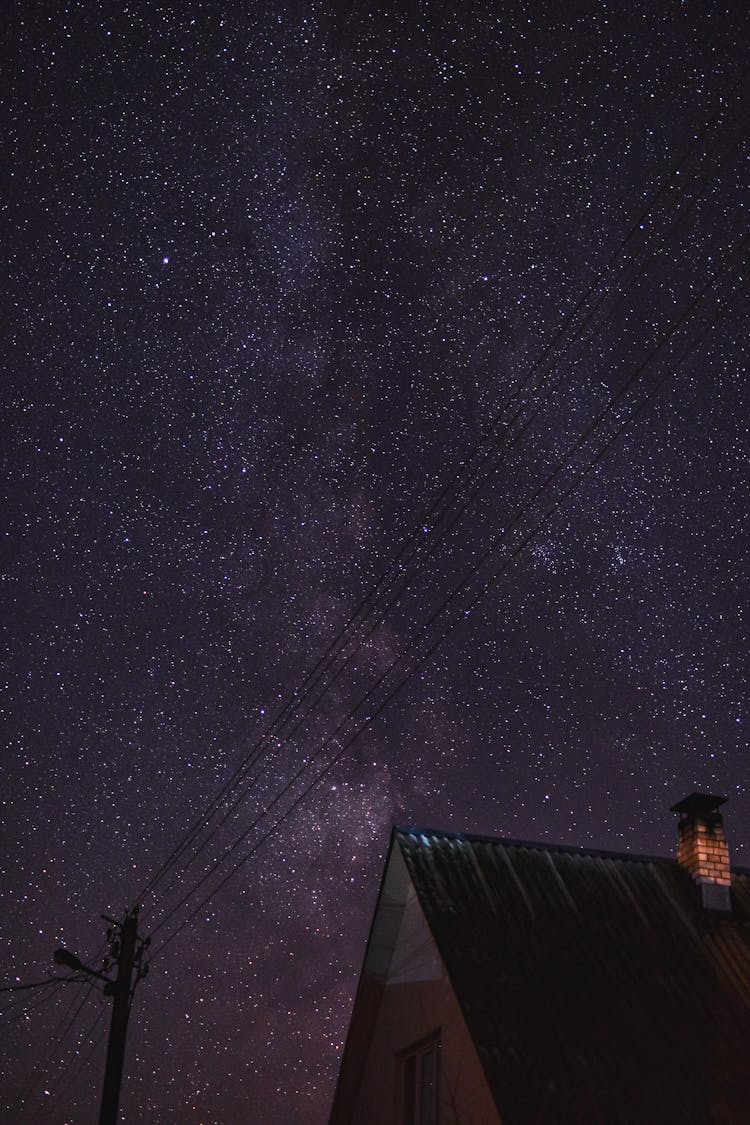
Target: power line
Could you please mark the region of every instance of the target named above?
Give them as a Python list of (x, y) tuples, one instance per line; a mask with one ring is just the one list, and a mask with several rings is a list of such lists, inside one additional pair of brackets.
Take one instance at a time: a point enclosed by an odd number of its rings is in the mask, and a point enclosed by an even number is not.
[[(518, 556), (534, 536), (552, 517), (561, 505), (590, 471), (599, 463), (617, 438), (651, 400), (707, 333), (709, 326), (685, 350), (671, 370), (665, 374), (651, 391), (636, 407), (629, 417), (623, 421), (590, 463), (583, 468), (530, 532), (526, 535), (500, 568), (478, 593), (469, 607), (461, 611), (411, 669), (323, 767), (316, 776), (250, 849), (225, 875), (220, 882), (155, 950), (151, 958), (158, 956), (195, 918), (236, 873), (276, 831), (340, 760), (359, 735), (382, 713), (391, 701), (420, 667), (424, 666), (438, 648)], [(734, 293), (714, 322), (717, 323), (736, 294)], [(301, 770), (291, 782), (300, 779)]]
[(87, 989), (77, 1004), (72, 1003), (58, 1025), (58, 1031), (53, 1033), (52, 1041), (43, 1059), (34, 1070), (30, 1081), (22, 1094), (14, 1103), (13, 1110), (20, 1114), (31, 1096), (42, 1080), (50, 1063), (65, 1039), (69, 1034), (82, 1009), (90, 997), (95, 987), (90, 983)]
[[(265, 743), (270, 740), (276, 730), (284, 727), (304, 699), (308, 697), (328, 669), (332, 660), (336, 659), (350, 642), (352, 635), (347, 635), (353, 624), (359, 629), (373, 609), (372, 603), (384, 581), (392, 574), (391, 583), (399, 577), (399, 566), (411, 545), (417, 543), (406, 563), (407, 566), (416, 553), (427, 547), (432, 552), (445, 536), (488, 478), (488, 473), (464, 502), (457, 517), (435, 543), (426, 544), (424, 538), (414, 535), (409, 537), (391, 565), (381, 576), (347, 621), (322, 657), (304, 679), (301, 687), (293, 694), (246, 756), (218, 794), (157, 871), (139, 897), (140, 902), (154, 890), (170, 868), (191, 845), (202, 830), (216, 814), (225, 798), (255, 763)], [(671, 183), (676, 181), (680, 171), (698, 147), (711, 128), (717, 125), (724, 111), (723, 106), (718, 115), (698, 135), (678, 166), (673, 170), (668, 179), (658, 190), (647, 207), (632, 225), (605, 267), (584, 293), (530, 371), (525, 383), (551, 352), (607, 273), (615, 260), (636, 234), (643, 229), (644, 219), (653, 211)], [(429, 521), (444, 504), (444, 511), (437, 516), (439, 520), (452, 502), (450, 495), (460, 485), (460, 477), (503, 419), (506, 410), (525, 385), (523, 379), (496, 416), (488, 429), (465, 461), (460, 463), (458, 476), (451, 479), (430, 507), (422, 522)], [(236, 800), (218, 826), (200, 846), (169, 884), (165, 893), (173, 886), (177, 878), (190, 866), (238, 805)], [(662, 234), (658, 241), (663, 242), (702, 193), (708, 177), (704, 177), (704, 187), (686, 202), (682, 202), (666, 233)], [(620, 275), (630, 268), (644, 249), (648, 249), (654, 231), (649, 231), (641, 247), (630, 261), (621, 266)], [(603, 325), (603, 320), (583, 344), (576, 358), (561, 377), (568, 373)], [(589, 322), (607, 296), (605, 291), (578, 327), (578, 332)], [(479, 470), (494, 453), (492, 448), (483, 457), (478, 469), (473, 470), (468, 482), (468, 488), (475, 482)], [(295, 724), (293, 731), (308, 717), (321, 698), (322, 693)], [(743, 74), (729, 95), (729, 101), (743, 83), (747, 75)], [(625, 291), (627, 293), (643, 271), (644, 267), (630, 280)], [(258, 778), (253, 778), (243, 793), (241, 801)], [(324, 693), (341, 673), (342, 669), (323, 688)], [(402, 592), (413, 579), (413, 575), (402, 582)], [(535, 394), (543, 384), (544, 377), (530, 393)], [(383, 618), (383, 614), (368, 632), (367, 637)], [(712, 151), (716, 149), (720, 140), (720, 135), (714, 142)], [(506, 431), (518, 416), (518, 412), (506, 426)], [(527, 424), (539, 413), (540, 406)], [(615, 304), (624, 295), (615, 296)], [(392, 600), (386, 607), (385, 612), (393, 605)], [(498, 468), (496, 463), (490, 471), (494, 472)], [(366, 617), (360, 618), (364, 610)], [(431, 531), (438, 525), (436, 521)]]
[(6, 1027), (18, 1022), (27, 1018), (31, 1012), (45, 1005), (57, 997), (57, 988), (44, 992), (40, 995), (36, 994), (30, 998), (24, 996), (16, 998), (14, 1003), (7, 1005), (0, 1016), (0, 1020)]
[[(212, 875), (267, 814), (273, 806), (288, 792), (346, 723), (360, 710), (373, 692), (379, 688), (402, 659), (419, 640), (419, 635), (429, 629), (455, 598), (464, 589), (471, 578), (496, 550), (498, 543), (496, 539), (469, 572), (451, 592), (446, 600), (412, 639), (352, 711), (309, 759), (305, 759), (301, 767), (270, 804), (252, 823), (247, 831), (241, 835), (153, 930), (152, 934), (157, 933)], [(722, 275), (735, 255), (747, 242), (750, 235), (746, 234), (727, 254), (721, 267), (713, 273), (673, 323), (667, 334), (651, 350), (646, 358), (629, 377), (568, 451), (565, 458), (546, 479), (530, 500), (520, 507), (517, 515), (504, 531), (501, 540), (525, 513), (525, 509), (541, 497), (555, 478), (565, 469), (567, 461), (577, 452), (582, 449), (603, 421), (647, 368), (664, 345), (670, 341), (684, 324), (708, 291)], [(598, 461), (625, 427), (626, 423), (620, 425), (591, 463), (583, 468), (541, 521), (521, 542), (509, 558), (515, 558), (529, 540)], [(670, 371), (658, 383), (659, 388), (669, 375), (675, 372), (689, 354), (705, 336), (711, 326), (720, 319), (736, 294), (733, 294), (715, 317), (685, 349)], [(240, 861), (188, 918), (184, 924), (191, 920), (246, 860), (248, 856)], [(427, 656), (421, 658), (391, 694), (387, 697), (386, 702), (396, 694), (419, 666), (431, 655), (436, 646), (430, 646)], [(476, 602), (475, 598), (468, 609), (462, 609), (449, 627), (440, 637), (437, 643), (441, 643)], [(382, 709), (382, 704), (344, 745), (345, 750), (351, 743)], [(482, 597), (511, 561), (507, 559), (502, 568), (480, 592)], [(325, 768), (325, 773), (343, 753), (342, 748)], [(648, 395), (632, 414), (634, 418), (648, 400)], [(153, 955), (161, 952), (167, 942), (163, 942)]]
[[(59, 1099), (64, 1092), (71, 1087), (92, 1056), (95, 1050), (101, 1043), (106, 1033), (106, 1027), (104, 1023), (105, 1009), (102, 1007), (86, 1031), (80, 1037), (81, 1044), (91, 1040), (89, 1050), (78, 1055), (77, 1060), (75, 1053), (70, 1059), (56, 1079), (56, 1083), (61, 1083), (55, 1092), (55, 1097)], [(99, 1023), (104, 1024), (97, 1038), (91, 1039), (92, 1034)], [(69, 1072), (66, 1079), (66, 1072)]]
[(0, 987), (0, 993), (7, 993), (42, 988), (63, 983), (76, 983), (83, 978), (78, 977), (50, 977), (43, 981), (6, 986)]
[[(217, 828), (212, 832), (208, 839), (213, 838), (216, 834), (216, 832), (220, 826), (221, 827), (226, 820), (232, 813), (237, 806), (238, 802), (242, 800), (244, 795), (247, 793), (247, 789), (245, 789), (244, 793), (235, 801), (233, 806), (227, 811), (223, 820)], [(188, 862), (187, 864), (183, 866), (182, 871), (187, 870), (187, 868), (193, 862), (194, 855)], [(205, 846), (208, 842), (206, 839), (203, 844), (199, 847), (198, 852), (200, 852), (200, 849)], [(173, 879), (168, 890), (169, 890), (174, 883), (175, 879)], [(534, 412), (539, 414), (539, 411)], [(299, 721), (296, 725), (299, 726)], [(250, 784), (252, 785), (252, 781)]]

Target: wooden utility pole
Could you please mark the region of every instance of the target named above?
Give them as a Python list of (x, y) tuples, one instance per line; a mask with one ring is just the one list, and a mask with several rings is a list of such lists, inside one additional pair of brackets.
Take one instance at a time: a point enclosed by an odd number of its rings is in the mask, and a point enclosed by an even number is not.
[(116, 1125), (121, 1087), (128, 1020), (130, 1011), (132, 978), (135, 962), (138, 938), (137, 927), (137, 907), (127, 915), (122, 923), (113, 923), (120, 930), (119, 937), (115, 938), (117, 955), (117, 978), (105, 988), (105, 994), (113, 995), (113, 1004), (99, 1118), (99, 1125)]
[[(111, 963), (108, 958), (104, 963), (103, 972), (83, 964), (77, 956), (63, 948), (55, 951), (54, 961), (67, 967), (75, 972), (104, 982), (104, 994), (113, 997), (113, 1004), (99, 1119), (99, 1125), (116, 1125), (117, 1121), (128, 1022), (134, 984), (148, 973), (148, 964), (144, 962), (144, 955), (150, 943), (150, 938), (142, 942), (137, 935), (138, 907), (134, 906), (122, 922), (103, 916), (112, 925), (106, 936), (111, 944), (111, 955), (118, 968), (115, 980), (106, 975)], [(133, 983), (134, 969), (137, 977)]]

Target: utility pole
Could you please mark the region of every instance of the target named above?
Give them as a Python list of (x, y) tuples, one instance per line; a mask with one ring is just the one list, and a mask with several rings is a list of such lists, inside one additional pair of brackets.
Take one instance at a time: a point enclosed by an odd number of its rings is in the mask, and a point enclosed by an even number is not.
[[(113, 1004), (98, 1125), (116, 1125), (117, 1121), (128, 1023), (134, 984), (132, 973), (136, 972), (136, 982), (147, 974), (148, 966), (142, 959), (151, 939), (142, 942), (138, 936), (138, 906), (127, 913), (122, 923), (103, 915), (112, 928), (107, 931), (111, 960), (104, 960), (104, 973), (84, 965), (77, 957), (64, 949), (57, 949), (53, 960), (76, 971), (105, 982), (104, 994), (113, 997)], [(117, 972), (114, 980), (105, 975), (112, 961), (117, 964)]]
[(115, 981), (106, 985), (105, 994), (113, 995), (113, 1003), (99, 1119), (99, 1125), (116, 1125), (117, 1121), (127, 1030), (131, 1001), (131, 982), (136, 959), (138, 909), (136, 906), (125, 918), (122, 923), (113, 923), (120, 931), (119, 936), (113, 936), (112, 951), (117, 961), (117, 973)]

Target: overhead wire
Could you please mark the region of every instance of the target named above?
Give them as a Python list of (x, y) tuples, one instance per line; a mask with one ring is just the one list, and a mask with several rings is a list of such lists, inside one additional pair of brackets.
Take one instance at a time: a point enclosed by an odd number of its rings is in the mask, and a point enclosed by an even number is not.
[(50, 977), (42, 981), (4, 986), (0, 987), (0, 993), (9, 993), (42, 988), (63, 983), (77, 983), (81, 978), (79, 977)]
[[(51, 1044), (42, 1062), (33, 1068), (31, 1079), (24, 1092), (13, 1104), (14, 1112), (22, 1113), (26, 1103), (43, 1079), (59, 1048), (70, 1033), (87, 1000), (91, 997), (92, 992), (99, 993), (99, 983), (85, 976), (76, 975), (69, 977), (48, 978), (48, 981), (33, 982), (27, 985), (4, 986), (6, 991), (19, 991), (23, 989), (43, 989), (47, 983), (60, 987), (65, 983), (84, 983), (88, 985), (87, 991), (77, 1005), (75, 996), (71, 1002), (53, 1034)], [(43, 993), (40, 999), (34, 1004), (29, 1004), (25, 1011), (20, 1011), (11, 1019), (6, 1021), (6, 1026), (21, 1021), (32, 1008), (40, 1007), (54, 997), (58, 989), (52, 988)], [(100, 963), (109, 943), (105, 940), (87, 960), (89, 964), (96, 965)], [(104, 1018), (105, 1010), (102, 1006), (91, 1026), (81, 1038), (85, 1042), (98, 1022)], [(62, 1077), (73, 1063), (72, 1058), (64, 1067), (57, 1080)], [(95, 1048), (96, 1043), (86, 1057), (86, 1062)], [(15, 1005), (21, 1007), (21, 997)], [(101, 1041), (104, 1029), (96, 1042)], [(2, 1012), (0, 1016), (1, 1022), (6, 1012)]]
[[(139, 896), (142, 903), (196, 839), (198, 835), (215, 815), (233, 788), (242, 783), (243, 778), (255, 763), (265, 744), (273, 738), (278, 730), (294, 717), (294, 712), (316, 687), (332, 662), (351, 641), (349, 631), (354, 624), (358, 629), (374, 610), (373, 600), (382, 586), (390, 578), (391, 584), (401, 576), (400, 568), (408, 565), (416, 553), (431, 546), (417, 534), (413, 534), (405, 542), (394, 560), (359, 604), (320, 659), (303, 680), (302, 686), (295, 691), (213, 800), (153, 876)], [(516, 387), (508, 401), (504, 403), (486, 432), (468, 456), (459, 466), (459, 476), (451, 478), (422, 519), (421, 527), (439, 512), (438, 521), (453, 501), (452, 491), (468, 485), (461, 483), (460, 474), (465, 472), (504, 417), (509, 405), (525, 387), (535, 371), (554, 348), (559, 340), (581, 310), (589, 296), (597, 289), (612, 264), (637, 232), (643, 229), (644, 221), (667, 190), (670, 184), (676, 181), (681, 169), (678, 165), (660, 187), (648, 205), (631, 226), (607, 264), (578, 301), (558, 331), (544, 350), (525, 379)], [(713, 126), (717, 124), (726, 108), (726, 103), (713, 122), (709, 122), (698, 135), (680, 163), (683, 167)], [(666, 234), (659, 236), (659, 243), (663, 241), (700, 195), (700, 191), (682, 203)], [(654, 236), (650, 230), (645, 241), (634, 257), (620, 268), (620, 274), (630, 268), (644, 249), (648, 249), (648, 239)], [(605, 292), (585, 317), (579, 329), (588, 323), (608, 294)], [(295, 731), (317, 704), (317, 699), (311, 707), (296, 723)], [(747, 75), (743, 74), (736, 84), (727, 101), (728, 103)], [(484, 454), (479, 469), (494, 454), (492, 448)], [(578, 359), (599, 329), (595, 330), (579, 351)], [(469, 488), (476, 481), (478, 469), (474, 468), (468, 482)], [(180, 874), (191, 865), (204, 843), (181, 870)], [(434, 550), (444, 537), (445, 533), (430, 547)], [(637, 273), (629, 283), (627, 292), (638, 278)], [(720, 135), (714, 140), (713, 152), (721, 140)], [(536, 393), (542, 385), (540, 381), (531, 393)], [(327, 691), (332, 681), (328, 681), (323, 690)], [(208, 838), (213, 839), (218, 828)], [(255, 778), (249, 783), (254, 785)], [(374, 626), (367, 635), (371, 635)], [(168, 889), (174, 884), (174, 878)], [(506, 430), (511, 423), (506, 423)], [(455, 518), (450, 527), (455, 525)]]
[[(106, 1009), (102, 1006), (89, 1026), (79, 1037), (80, 1046), (90, 1041), (88, 1050), (81, 1050), (73, 1054), (52, 1084), (57, 1087), (52, 1096), (59, 1100), (64, 1093), (72, 1086), (105, 1036), (107, 1028), (105, 1019)], [(94, 1039), (92, 1036), (96, 1028), (101, 1022), (103, 1025), (98, 1035)]]
[[(493, 541), (470, 571), (452, 591), (442, 605), (432, 615), (428, 621), (409, 642), (356, 706), (310, 758), (304, 759), (301, 767), (270, 804), (251, 824), (249, 828), (235, 841), (180, 901), (159, 923), (152, 931), (152, 936), (162, 929), (176, 912), (186, 905), (193, 896), (218, 869), (235, 849), (241, 844), (272, 808), (293, 786), (307, 770), (311, 764), (333, 740), (347, 722), (361, 709), (373, 692), (381, 686), (393, 670), (419, 639), (420, 635), (433, 624), (449, 604), (465, 587), (469, 578), (480, 569), (497, 548), (498, 542), (505, 538), (509, 530), (518, 522), (518, 515), (507, 526), (501, 535)], [(643, 361), (597, 415), (567, 452), (565, 458), (553, 471), (536, 491), (529, 501), (525, 501), (520, 513), (543, 494), (555, 478), (565, 467), (565, 462), (588, 442), (590, 436), (595, 433), (602, 421), (611, 411), (650, 364), (666, 343), (670, 342), (676, 333), (681, 328), (709, 290), (723, 274), (734, 257), (746, 244), (750, 235), (746, 233), (736, 247), (732, 248), (719, 268), (714, 271), (657, 344), (651, 350)], [(693, 342), (689, 344), (672, 370), (676, 370), (709, 329), (703, 329)], [(457, 625), (467, 610), (461, 610), (449, 632)], [(370, 715), (355, 737), (372, 721)], [(152, 958), (162, 951), (163, 944), (152, 954)], [(223, 886), (226, 880), (222, 881), (210, 897)], [(528, 541), (528, 537), (523, 540), (519, 552)], [(204, 902), (197, 907), (197, 913), (203, 908)], [(590, 470), (589, 466), (583, 470), (583, 475)], [(556, 504), (550, 511), (554, 511), (560, 505)], [(593, 465), (601, 458), (598, 454)], [(564, 496), (569, 495), (570, 489), (565, 491)], [(229, 877), (237, 870), (233, 867)], [(196, 915), (191, 913), (189, 921)]]
[[(41, 1080), (58, 1046), (69, 1032), (85, 1002), (96, 987), (88, 978), (77, 975), (67, 977), (51, 977), (44, 981), (8, 986), (4, 986), (2, 990), (10, 993), (44, 989), (41, 995), (28, 1002), (25, 996), (13, 997), (11, 1003), (6, 1006), (0, 1015), (0, 1023), (7, 1027), (20, 1022), (30, 1016), (31, 1012), (46, 1006), (50, 1001), (58, 999), (63, 984), (70, 983), (88, 984), (88, 988), (80, 1002), (76, 1005), (77, 997), (73, 996), (70, 1003), (52, 1035), (52, 1041), (44, 1060), (32, 1068), (30, 1084), (25, 1087), (25, 1092), (15, 1099), (13, 1106), (14, 1112), (23, 1113), (23, 1106)], [(107, 944), (101, 946), (89, 960), (96, 963)], [(12, 1010), (13, 1014), (11, 1018), (5, 1018)]]
[(18, 1024), (21, 1020), (30, 1018), (30, 1014), (38, 1008), (45, 1007), (51, 1000), (55, 1000), (57, 989), (52, 989), (47, 992), (30, 997), (19, 997), (16, 1002), (4, 1009), (0, 1017), (0, 1023), (4, 1027), (9, 1027), (13, 1024)]
[[(532, 403), (532, 412), (524, 418), (523, 411), (529, 403), (524, 401), (508, 421), (502, 437), (509, 439), (505, 449), (500, 448), (499, 440), (489, 449), (465, 486), (458, 506), (436, 538), (431, 539), (415, 570), (396, 572), (385, 587), (386, 592), (396, 587), (395, 594), (379, 605), (372, 605), (360, 624), (367, 627), (356, 648), (343, 658), (323, 686), (323, 694), (314, 699), (308, 708), (289, 718), (291, 725), (285, 736), (286, 743), (309, 717), (323, 696), (340, 677), (362, 646), (401, 598), (406, 589), (410, 586), (477, 496), (503, 463), (499, 458), (515, 448), (568, 375), (573, 371), (588, 347), (602, 330), (607, 320), (603, 317), (581, 344), (573, 358), (546, 387), (544, 397)], [(243, 787), (208, 834), (179, 867), (175, 865), (175, 871), (161, 894), (166, 896), (179, 879), (193, 864), (237, 810), (262, 775), (256, 774), (246, 782), (238, 777), (236, 784)], [(701, 196), (702, 190), (682, 205), (667, 231), (659, 235), (659, 245), (665, 241), (686, 211)], [(635, 272), (622, 292), (616, 295), (613, 304), (623, 301), (648, 265), (644, 264)], [(543, 389), (551, 370), (531, 389), (530, 396)], [(423, 544), (419, 543), (406, 562), (406, 567)], [(346, 651), (348, 641), (337, 651), (339, 659)], [(248, 766), (257, 764), (259, 754), (255, 754)], [(482, 474), (478, 472), (488, 464), (490, 468)], [(519, 421), (519, 428), (511, 429)]]
[(24, 1092), (15, 1100), (13, 1108), (15, 1113), (23, 1113), (31, 1096), (43, 1080), (48, 1067), (62, 1044), (69, 1034), (84, 1006), (94, 991), (94, 983), (89, 983), (87, 988), (77, 1004), (73, 1001), (59, 1023), (57, 1032), (53, 1032), (52, 1041), (43, 1059), (34, 1069), (30, 1081), (24, 1088)]
[[(340, 760), (356, 739), (384, 710), (416, 672), (424, 666), (438, 648), (518, 556), (538, 532), (549, 520), (590, 471), (600, 462), (616, 439), (655, 396), (668, 379), (681, 365), (690, 353), (705, 337), (709, 329), (718, 323), (737, 294), (734, 293), (714, 321), (685, 349), (672, 369), (666, 373), (620, 425), (590, 463), (582, 468), (563, 492), (547, 510), (543, 516), (475, 597), (471, 605), (460, 612), (411, 669), (396, 685), (323, 767), (315, 777), (253, 845), (224, 876), (221, 881), (164, 940), (153, 952), (152, 959), (158, 957), (197, 916), (309, 795)], [(292, 783), (298, 779), (303, 771), (299, 771)]]
[[(250, 787), (257, 778), (253, 778), (226, 811), (222, 819), (189, 860), (183, 865), (179, 874), (185, 871), (192, 863), (199, 853), (214, 836), (239, 805), (246, 795)], [(380, 609), (378, 615), (378, 621), (382, 620), (388, 609), (398, 600), (404, 587), (409, 581), (408, 577), (401, 585), (401, 589), (385, 608)], [(522, 430), (517, 433), (516, 438), (523, 432), (538, 413), (541, 407), (537, 406), (533, 413), (525, 422)], [(464, 501), (445, 532), (455, 525), (457, 519), (465, 508), (468, 501)], [(307, 715), (303, 714), (299, 717), (292, 730), (296, 730)], [(343, 668), (339, 668), (327, 685), (328, 686), (340, 675)], [(175, 882), (177, 877), (175, 875), (166, 890), (168, 891)], [(584, 349), (591, 340), (590, 336), (584, 343)], [(480, 488), (485, 481), (480, 481)], [(351, 656), (344, 662), (344, 666), (351, 657)], [(371, 626), (370, 632), (375, 627)], [(579, 349), (579, 354), (583, 349)]]
[(6, 1006), (0, 1014), (0, 1022), (7, 1027), (26, 1018), (33, 1011), (45, 1005), (56, 998), (57, 989), (56, 988), (30, 997), (23, 996), (15, 998), (15, 1002)]

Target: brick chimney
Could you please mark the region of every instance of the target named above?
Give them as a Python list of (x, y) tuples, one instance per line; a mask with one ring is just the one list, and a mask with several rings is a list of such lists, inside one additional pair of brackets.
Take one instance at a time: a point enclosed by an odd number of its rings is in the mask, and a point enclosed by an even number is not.
[(704, 909), (727, 912), (731, 910), (730, 888), (731, 878), (728, 847), (724, 833), (722, 814), (718, 811), (728, 798), (706, 794), (694, 793), (674, 805), (670, 811), (679, 813), (677, 859), (681, 866), (687, 870), (700, 888)]

